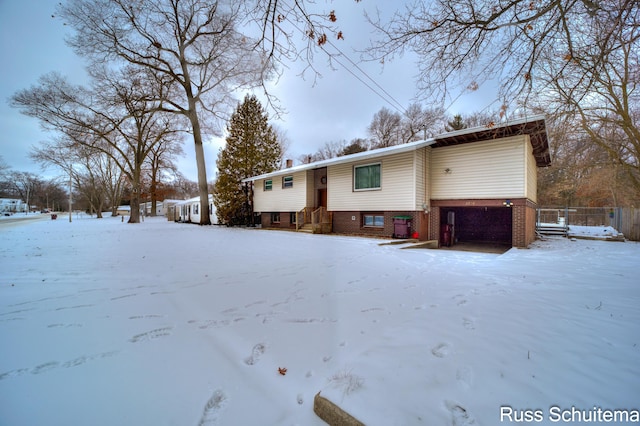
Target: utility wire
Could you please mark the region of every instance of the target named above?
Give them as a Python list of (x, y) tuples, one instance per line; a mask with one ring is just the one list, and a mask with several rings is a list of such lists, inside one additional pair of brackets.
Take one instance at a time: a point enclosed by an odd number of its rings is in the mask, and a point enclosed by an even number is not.
[[(369, 75), (343, 52), (329, 40), (326, 42), (337, 51), (340, 56), (332, 55), (322, 44), (320, 48), (330, 59), (335, 61), (340, 65), (355, 78), (383, 100), (403, 115), (406, 117), (407, 113), (404, 107), (375, 80)], [(343, 57), (359, 71), (380, 90), (379, 92), (342, 62), (338, 58), (339, 56)], [(289, 20), (290, 24), (304, 36), (308, 36), (293, 20)]]

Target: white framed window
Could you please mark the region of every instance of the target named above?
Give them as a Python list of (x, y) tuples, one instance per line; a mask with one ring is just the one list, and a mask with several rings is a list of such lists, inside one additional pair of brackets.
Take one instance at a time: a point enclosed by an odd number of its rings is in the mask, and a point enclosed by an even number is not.
[(269, 191), (272, 190), (273, 183), (274, 182), (270, 179), (264, 181), (264, 186), (263, 190), (265, 191)]
[(193, 214), (198, 214), (199, 210), (199, 204), (194, 204), (193, 207)]
[(363, 227), (371, 227), (380, 228), (384, 227), (384, 215), (380, 214), (363, 214), (362, 217), (362, 223)]
[(354, 166), (353, 178), (354, 182), (354, 191), (373, 190), (377, 190), (381, 189), (381, 163), (373, 163), (375, 164), (370, 164), (358, 166)]
[(280, 213), (278, 212), (275, 212), (271, 213), (271, 223), (280, 223)]
[(284, 176), (282, 179), (282, 187), (285, 188), (292, 188), (293, 186), (293, 176)]

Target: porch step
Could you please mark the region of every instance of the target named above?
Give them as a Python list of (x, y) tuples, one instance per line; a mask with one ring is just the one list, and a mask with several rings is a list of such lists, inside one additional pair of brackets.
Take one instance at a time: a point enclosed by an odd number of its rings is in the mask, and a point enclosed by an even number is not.
[(296, 231), (300, 232), (313, 233), (313, 226), (311, 223), (307, 223), (305, 224)]

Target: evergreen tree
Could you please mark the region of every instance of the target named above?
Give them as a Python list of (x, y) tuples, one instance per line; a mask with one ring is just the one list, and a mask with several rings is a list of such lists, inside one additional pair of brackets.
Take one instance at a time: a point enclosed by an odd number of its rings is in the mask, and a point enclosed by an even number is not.
[(467, 126), (463, 121), (462, 116), (459, 114), (456, 115), (455, 114), (452, 121), (448, 121), (446, 128), (447, 131), (450, 132), (460, 130), (467, 128)]
[(251, 219), (250, 192), (241, 182), (245, 178), (274, 171), (278, 168), (282, 157), (282, 149), (274, 130), (268, 122), (268, 116), (255, 95), (246, 95), (243, 103), (238, 105), (227, 126), (227, 134), (225, 147), (219, 151), (217, 162), (218, 176), (215, 185), (214, 200), (218, 222), (230, 225), (249, 224)]

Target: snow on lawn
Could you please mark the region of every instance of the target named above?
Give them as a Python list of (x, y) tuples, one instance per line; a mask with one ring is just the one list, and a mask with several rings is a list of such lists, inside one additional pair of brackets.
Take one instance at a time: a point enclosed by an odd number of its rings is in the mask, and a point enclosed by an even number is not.
[(543, 424), (557, 424), (556, 412), (565, 416), (561, 422), (599, 410), (621, 409), (632, 416), (640, 406), (640, 287), (638, 277), (639, 243), (557, 239), (536, 242), (530, 249), (513, 249), (502, 255), (379, 246), (375, 239), (177, 224), (155, 217), (134, 226), (115, 219), (42, 220), (0, 228), (0, 425), (323, 425), (313, 411), (313, 396), (319, 392), (368, 425), (511, 425), (524, 410), (540, 410)]

